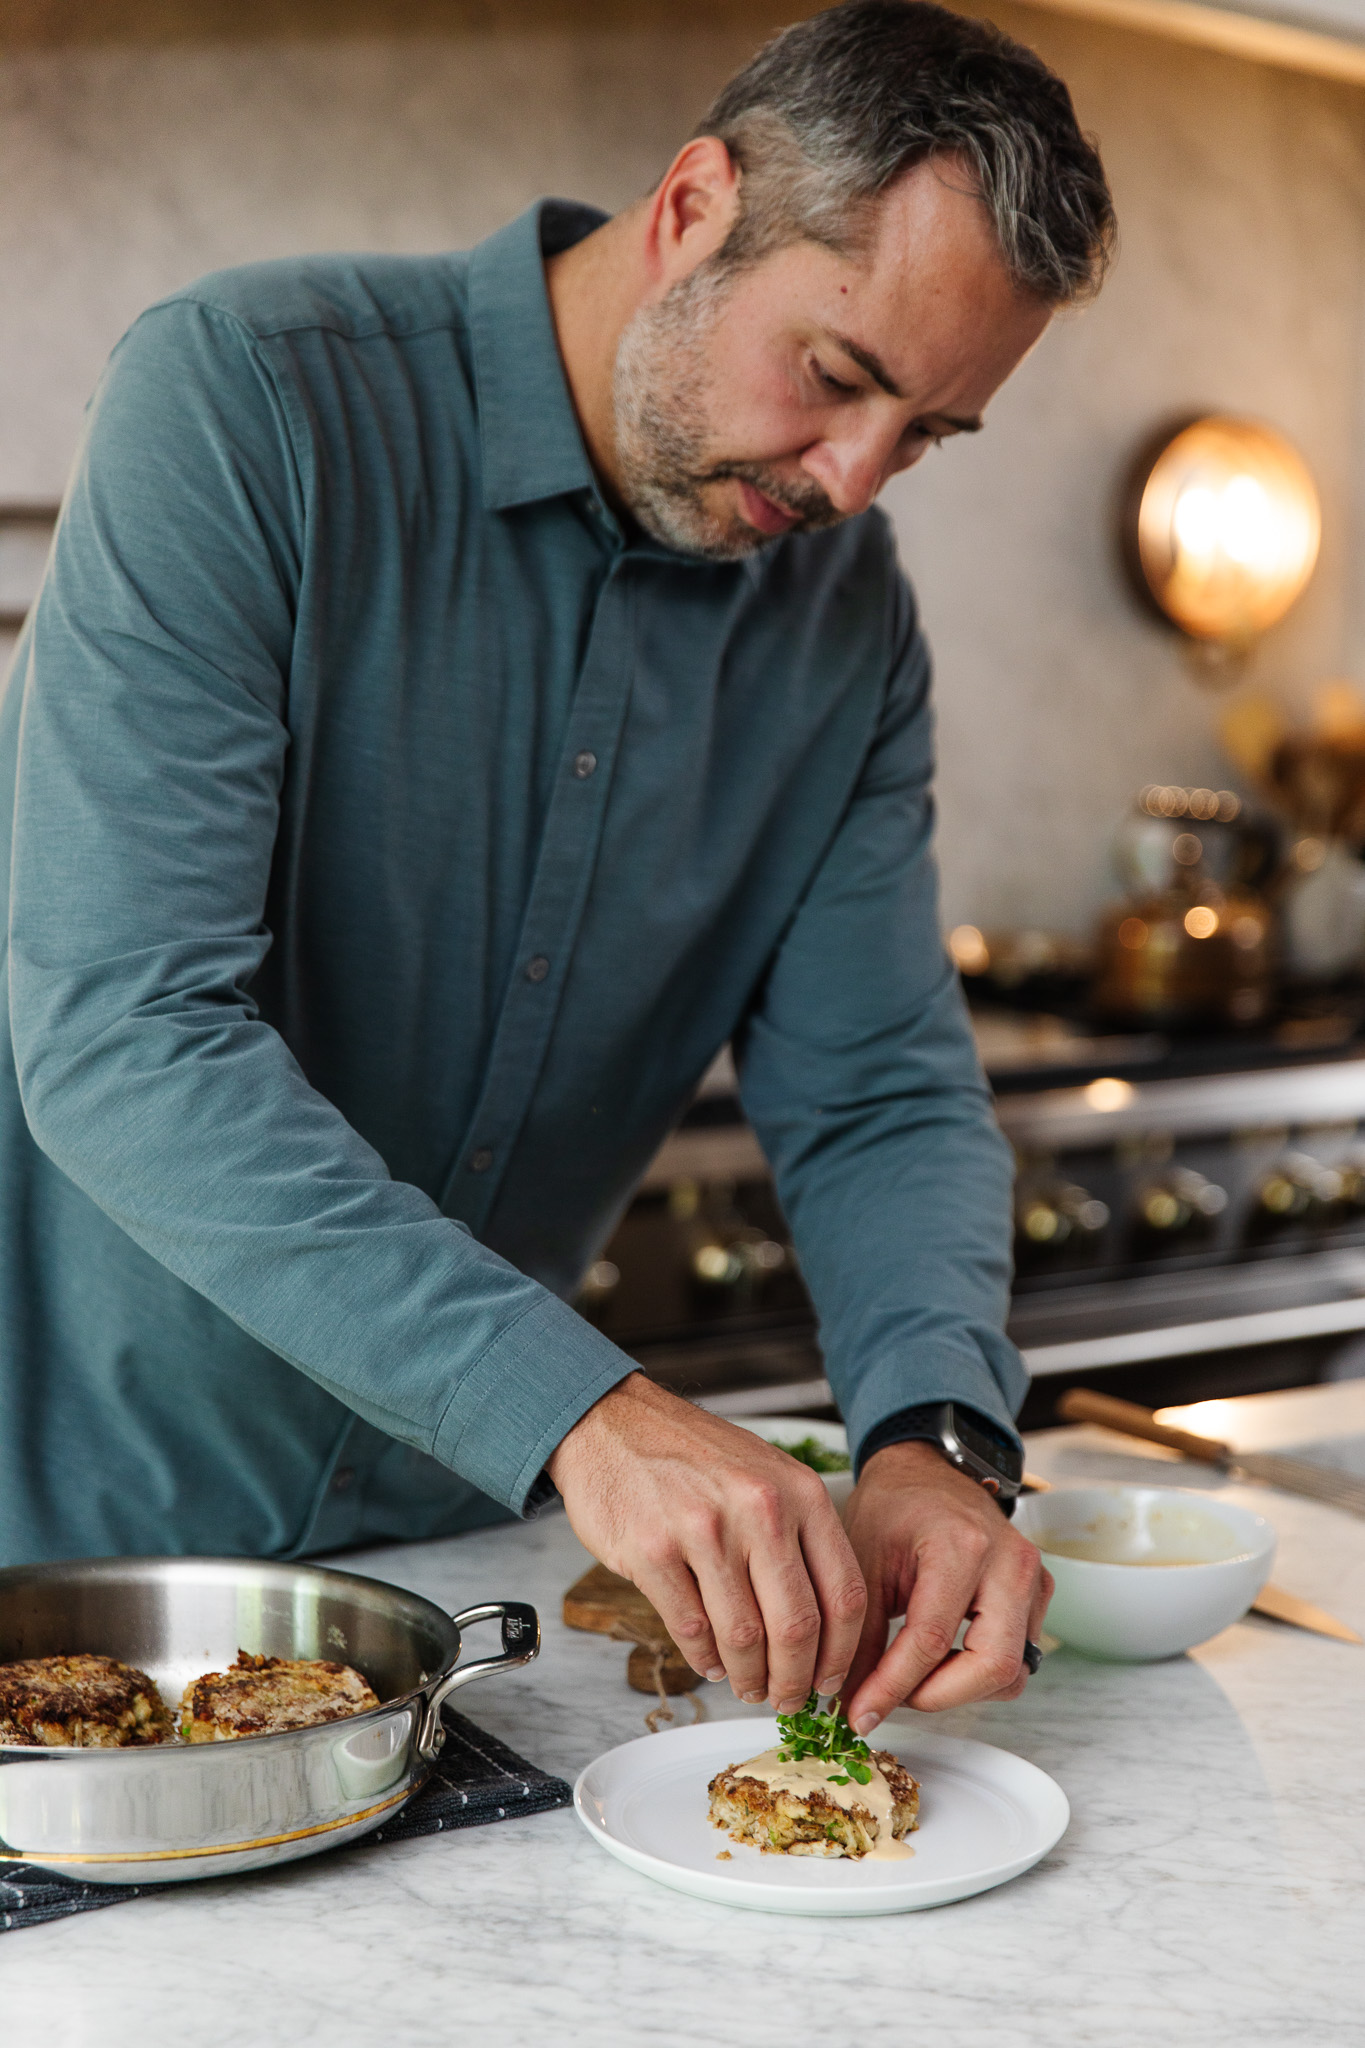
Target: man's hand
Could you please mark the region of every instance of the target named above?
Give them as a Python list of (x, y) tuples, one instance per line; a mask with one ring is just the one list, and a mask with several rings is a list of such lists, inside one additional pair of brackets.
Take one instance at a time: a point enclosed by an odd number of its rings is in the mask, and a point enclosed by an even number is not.
[(859, 1640), (867, 1594), (854, 1552), (818, 1475), (749, 1432), (692, 1406), (634, 1373), (597, 1402), (562, 1441), (547, 1465), (575, 1532), (596, 1558), (632, 1582), (651, 1600), (687, 1660), (710, 1680), (728, 1676), (738, 1697), (795, 1712), (815, 1686), (822, 1694), (840, 1691)]
[[(845, 1524), (867, 1586), (868, 1603), (860, 1646), (850, 1669), (844, 1709), (855, 1729), (865, 1735), (901, 1703), (934, 1712), (970, 1701), (1013, 1699), (1028, 1680), (1023, 1658), (1025, 1639), (1038, 1636), (1054, 1586), (1035, 1546), (1017, 1532), (982, 1487), (950, 1466), (930, 1443), (908, 1442), (888, 1446), (869, 1458), (846, 1511)], [(907, 1619), (891, 1648), (886, 1648), (889, 1622), (903, 1613)], [(952, 1649), (960, 1624), (971, 1616), (961, 1652)]]

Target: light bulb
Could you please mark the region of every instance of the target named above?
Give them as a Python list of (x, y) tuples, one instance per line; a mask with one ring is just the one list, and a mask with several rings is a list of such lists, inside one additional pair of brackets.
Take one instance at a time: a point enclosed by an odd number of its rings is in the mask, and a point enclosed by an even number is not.
[(1221, 510), (1218, 498), (1212, 490), (1195, 484), (1176, 498), (1173, 513), (1173, 526), (1179, 547), (1191, 556), (1212, 557), (1216, 552), (1220, 541)]
[(1141, 479), (1132, 538), (1143, 584), (1167, 616), (1194, 638), (1243, 644), (1278, 621), (1306, 586), (1316, 562), (1320, 539), (1320, 509), (1312, 478), (1294, 448), (1276, 432), (1253, 421), (1211, 415), (1185, 428), (1166, 444)]

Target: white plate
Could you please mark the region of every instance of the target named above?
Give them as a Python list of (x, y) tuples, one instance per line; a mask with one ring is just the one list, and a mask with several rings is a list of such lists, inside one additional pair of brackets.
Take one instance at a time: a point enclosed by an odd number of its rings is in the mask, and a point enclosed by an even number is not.
[[(708, 1820), (708, 1782), (719, 1770), (758, 1753), (778, 1740), (774, 1719), (715, 1721), (634, 1740), (605, 1753), (582, 1772), (575, 1788), (575, 1811), (599, 1844), (631, 1868), (685, 1893), (731, 1905), (792, 1914), (849, 1916), (916, 1910), (953, 1902), (1003, 1883), (1031, 1867), (1058, 1841), (1069, 1823), (1069, 1802), (1053, 1780), (1030, 1762), (984, 1743), (891, 1726), (878, 1731), (878, 1744), (891, 1749), (921, 1783), (920, 1827), (908, 1839), (914, 1860), (882, 1863), (769, 1855), (732, 1842)], [(722, 1849), (730, 1849), (731, 1861), (717, 1861)]]

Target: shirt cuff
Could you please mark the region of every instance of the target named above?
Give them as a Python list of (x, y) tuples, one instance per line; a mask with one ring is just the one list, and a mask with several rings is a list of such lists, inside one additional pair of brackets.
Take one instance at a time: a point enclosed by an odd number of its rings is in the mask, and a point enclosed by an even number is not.
[(564, 1437), (603, 1394), (639, 1368), (634, 1361), (556, 1297), (546, 1294), (498, 1336), (461, 1378), (436, 1432), (431, 1454), (517, 1514), (534, 1513), (550, 1492), (543, 1468)]

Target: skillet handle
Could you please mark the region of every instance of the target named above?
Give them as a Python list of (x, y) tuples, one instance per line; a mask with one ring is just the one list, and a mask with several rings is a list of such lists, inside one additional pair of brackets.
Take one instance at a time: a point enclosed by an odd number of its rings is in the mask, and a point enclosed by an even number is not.
[(477, 1678), (526, 1665), (540, 1653), (540, 1629), (536, 1610), (526, 1603), (509, 1601), (484, 1603), (451, 1617), (460, 1631), (486, 1620), (501, 1619), (502, 1654), (456, 1665), (439, 1676), (428, 1692), (416, 1740), (417, 1752), (423, 1761), (432, 1761), (443, 1746), (444, 1734), (441, 1725), (441, 1710), (447, 1698), (460, 1687)]

